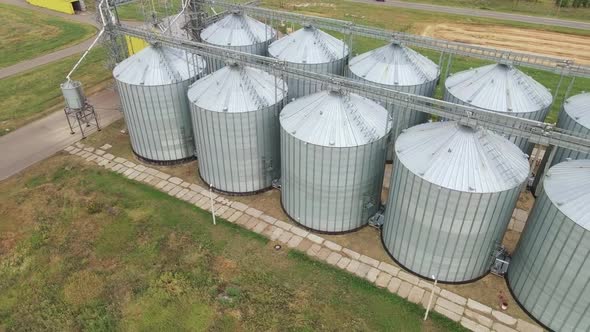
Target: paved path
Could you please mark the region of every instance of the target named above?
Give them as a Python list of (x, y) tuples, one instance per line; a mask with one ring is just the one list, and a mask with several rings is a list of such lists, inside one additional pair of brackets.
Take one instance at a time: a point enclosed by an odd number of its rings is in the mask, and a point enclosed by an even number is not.
[[(1, 181), (54, 154), (69, 145), (80, 140), (81, 136), (76, 128), (76, 134), (71, 135), (63, 111), (59, 110), (46, 117), (22, 127), (7, 135), (0, 137), (0, 180)], [(111, 89), (107, 89), (89, 97), (89, 102), (94, 105), (99, 117), (99, 123), (103, 128), (122, 117), (119, 107), (119, 100), (117, 94)]]
[(457, 7), (452, 7), (419, 3), (415, 3), (393, 0), (385, 0), (385, 2), (378, 2), (374, 0), (350, 0), (348, 1), (367, 3), (395, 7), (420, 10), (443, 13), (478, 17), (521, 22), (544, 25), (565, 27), (570, 28), (586, 30), (590, 30), (590, 22), (575, 21), (539, 16), (534, 16), (501, 12), (477, 9), (473, 9)]
[[(20, 62), (11, 66), (0, 69), (0, 79), (8, 77), (61, 59), (66, 57), (84, 52), (90, 45), (96, 36), (94, 34), (92, 37), (78, 44), (50, 53), (31, 59)], [(70, 15), (53, 11), (39, 7), (30, 5), (23, 0), (0, 0), (0, 3), (21, 7), (43, 13), (48, 15), (60, 17), (66, 20), (73, 21), (79, 23), (92, 25), (98, 28), (98, 24), (95, 20), (94, 13), (87, 12), (75, 15)]]

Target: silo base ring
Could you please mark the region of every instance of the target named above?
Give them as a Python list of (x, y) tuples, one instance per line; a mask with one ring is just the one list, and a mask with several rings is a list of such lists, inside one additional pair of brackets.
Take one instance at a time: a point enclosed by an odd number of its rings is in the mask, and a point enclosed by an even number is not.
[[(215, 187), (212, 188), (212, 191), (216, 193), (225, 195), (230, 196), (249, 196), (259, 194), (273, 189), (272, 185), (270, 186), (259, 190), (248, 192), (237, 192), (225, 191)], [(199, 178), (203, 183), (207, 185), (207, 189), (212, 185), (206, 181), (201, 174), (200, 170), (201, 169), (197, 168), (197, 173), (199, 177)]]
[(368, 226), (368, 221), (366, 224), (362, 225), (361, 226), (350, 230), (334, 232), (327, 231), (323, 231), (311, 228), (298, 222), (288, 213), (283, 204), (283, 201), (281, 196), (280, 202), (281, 208), (285, 214), (291, 221), (297, 225), (297, 226), (309, 231), (317, 234), (334, 235), (340, 235), (352, 233), (357, 231), (367, 226)]
[(132, 147), (131, 149), (135, 157), (140, 161), (144, 163), (159, 166), (171, 166), (178, 165), (190, 162), (196, 160), (196, 156), (192, 156), (185, 158), (174, 160), (165, 160), (167, 161), (154, 160), (147, 158), (143, 157), (136, 152), (135, 152)]
[(550, 331), (554, 331), (539, 320), (530, 313), (521, 303), (513, 292), (512, 288), (509, 281), (508, 275), (507, 273), (504, 279), (505, 279), (506, 285), (509, 291), (509, 292), (514, 300), (518, 305), (532, 320), (538, 324), (544, 329)]
[[(380, 237), (383, 248), (387, 254), (396, 264), (407, 272), (420, 278), (430, 281), (435, 281), (431, 277), (427, 277), (417, 273), (408, 268), (399, 262), (389, 251), (385, 244), (382, 231), (380, 231)], [(488, 270), (480, 276), (473, 279), (468, 280), (464, 281), (446, 281), (438, 280), (437, 283), (451, 285), (459, 285), (471, 283), (479, 280), (483, 278), (489, 274), (490, 270)]]

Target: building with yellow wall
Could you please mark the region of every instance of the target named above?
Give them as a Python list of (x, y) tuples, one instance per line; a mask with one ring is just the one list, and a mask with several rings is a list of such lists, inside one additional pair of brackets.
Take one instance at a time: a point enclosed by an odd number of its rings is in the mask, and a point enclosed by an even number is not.
[(82, 10), (82, 5), (79, 0), (25, 0), (30, 4), (41, 7), (60, 12), (68, 14), (75, 14), (76, 11)]

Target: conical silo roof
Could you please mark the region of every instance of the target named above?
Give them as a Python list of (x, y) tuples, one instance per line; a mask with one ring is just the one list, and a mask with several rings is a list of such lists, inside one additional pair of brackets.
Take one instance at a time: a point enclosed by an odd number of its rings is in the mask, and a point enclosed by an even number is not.
[(546, 88), (529, 76), (511, 65), (501, 64), (494, 64), (459, 72), (447, 78), (445, 84), (447, 92), (464, 103), (492, 111), (499, 112), (524, 113), (538, 112), (547, 108), (552, 103), (552, 95)]
[(590, 93), (583, 93), (571, 97), (567, 99), (564, 105), (564, 111), (573, 119), (578, 123), (586, 128), (590, 129)]
[(308, 25), (272, 43), (269, 47), (268, 51), (271, 56), (278, 59), (293, 63), (304, 64), (315, 64), (328, 63), (346, 57), (349, 52), (348, 47), (344, 42), (312, 26)]
[[(283, 86), (283, 82), (270, 74), (258, 69), (232, 64), (221, 69), (195, 82), (190, 88), (188, 92), (188, 99), (197, 107), (211, 111), (222, 112), (237, 113), (254, 111), (275, 104), (279, 101), (285, 98), (287, 92), (282, 90)], [(278, 89), (275, 90), (275, 82)]]
[(201, 33), (202, 40), (213, 45), (224, 46), (243, 46), (257, 44), (271, 40), (276, 36), (276, 32), (273, 28), (246, 15), (237, 11), (226, 16), (222, 19), (206, 27)]
[(195, 77), (202, 73), (206, 66), (204, 61), (200, 56), (177, 49), (163, 46), (152, 46), (144, 48), (144, 49), (121, 62), (114, 68), (113, 73), (114, 78), (121, 82), (132, 85), (155, 86), (163, 85), (181, 82)]
[(560, 163), (550, 168), (545, 177), (543, 186), (548, 198), (552, 201), (561, 212), (577, 224), (586, 230), (590, 230), (590, 160), (572, 160)]
[(387, 134), (388, 111), (378, 104), (368, 99), (355, 94), (349, 94), (336, 91), (322, 91), (317, 93), (300, 98), (287, 105), (280, 114), (280, 122), (283, 129), (291, 135), (300, 140), (311, 144), (332, 147), (354, 147), (364, 145), (380, 139)]
[(488, 193), (504, 191), (517, 187), (527, 178), (529, 168), (526, 156), (518, 147), (503, 137), (483, 128), (473, 128), (465, 126), (453, 121), (422, 124), (405, 130), (398, 138), (395, 145), (396, 156), (404, 166), (414, 174), (433, 184), (452, 190), (475, 193)]
[(437, 79), (439, 74), (437, 65), (427, 58), (411, 49), (397, 43), (391, 43), (384, 46), (357, 56), (350, 61), (349, 68), (352, 73), (357, 76), (371, 82), (386, 85), (412, 86), (430, 82)]

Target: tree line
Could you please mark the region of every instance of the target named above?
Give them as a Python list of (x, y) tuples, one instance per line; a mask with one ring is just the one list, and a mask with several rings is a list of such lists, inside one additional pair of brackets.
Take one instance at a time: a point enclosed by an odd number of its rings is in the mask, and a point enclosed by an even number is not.
[(590, 0), (556, 0), (555, 2), (557, 6), (565, 7), (582, 8), (586, 8), (590, 7)]

